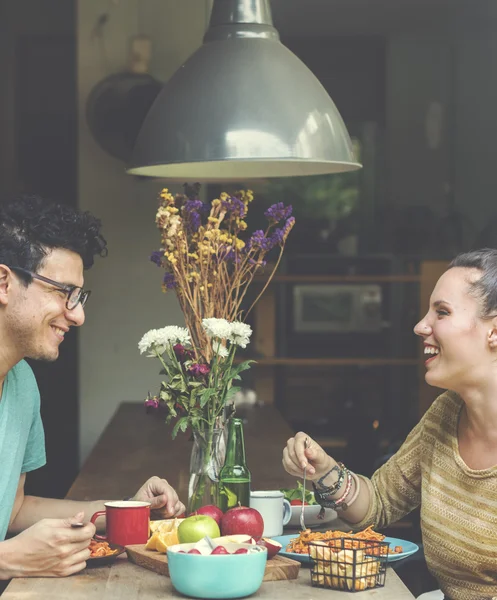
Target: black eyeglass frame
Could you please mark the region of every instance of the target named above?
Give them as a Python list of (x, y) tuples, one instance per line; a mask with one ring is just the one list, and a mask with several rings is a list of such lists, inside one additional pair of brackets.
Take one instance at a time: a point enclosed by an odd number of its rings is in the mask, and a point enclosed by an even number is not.
[[(22, 273), (28, 276), (32, 279), (36, 279), (51, 285), (67, 294), (66, 307), (69, 310), (74, 310), (80, 303), (83, 308), (86, 304), (88, 299), (91, 294), (91, 290), (84, 290), (79, 286), (63, 284), (20, 267), (8, 266), (13, 271)], [(76, 299), (71, 302), (72, 296)], [(78, 290), (76, 294), (74, 292)]]

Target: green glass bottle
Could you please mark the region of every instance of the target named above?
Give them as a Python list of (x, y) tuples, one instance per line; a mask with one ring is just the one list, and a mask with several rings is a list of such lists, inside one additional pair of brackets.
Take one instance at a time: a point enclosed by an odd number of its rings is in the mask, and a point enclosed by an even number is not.
[(221, 470), (219, 477), (220, 507), (223, 512), (238, 505), (248, 507), (250, 500), (250, 490), (251, 474), (247, 467), (246, 462), (242, 419), (236, 418), (232, 418), (229, 423), (228, 438), (226, 456), (224, 465)]

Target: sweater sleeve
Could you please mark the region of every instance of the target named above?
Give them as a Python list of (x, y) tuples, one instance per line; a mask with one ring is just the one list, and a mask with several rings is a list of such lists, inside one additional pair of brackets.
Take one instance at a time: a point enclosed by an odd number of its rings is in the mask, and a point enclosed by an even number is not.
[(397, 521), (418, 507), (421, 500), (421, 460), (422, 444), (421, 440), (427, 413), (423, 417), (410, 433), (397, 453), (393, 456), (373, 474), (371, 479), (361, 477), (361, 482), (369, 488), (371, 502), (368, 513), (362, 521), (353, 525), (354, 529), (363, 529), (371, 525), (377, 528), (383, 528)]

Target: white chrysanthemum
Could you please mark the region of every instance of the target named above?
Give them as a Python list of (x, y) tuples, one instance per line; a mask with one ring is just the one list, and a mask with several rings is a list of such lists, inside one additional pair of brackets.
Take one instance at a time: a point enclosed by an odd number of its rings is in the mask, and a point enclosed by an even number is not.
[(213, 344), (213, 350), (216, 355), (220, 358), (225, 358), (228, 356), (229, 352), (227, 348), (220, 342), (218, 341), (214, 341)]
[(140, 353), (149, 352), (149, 356), (154, 356), (153, 351), (162, 354), (166, 351), (167, 347), (177, 344), (186, 345), (190, 343), (190, 337), (188, 329), (176, 326), (168, 326), (161, 329), (153, 329), (146, 333), (140, 341), (138, 345)]
[(143, 354), (146, 352), (150, 352), (155, 345), (157, 338), (157, 329), (152, 329), (147, 332), (138, 343), (138, 347), (141, 354)]
[(230, 334), (231, 330), (231, 326), (229, 322), (225, 319), (213, 318), (204, 318), (202, 321), (202, 325), (207, 335), (211, 338), (226, 339)]
[(249, 325), (239, 321), (235, 321), (230, 324), (230, 333), (228, 336), (229, 341), (234, 344), (242, 348), (246, 348), (246, 347), (250, 341), (250, 337), (252, 333), (252, 329)]

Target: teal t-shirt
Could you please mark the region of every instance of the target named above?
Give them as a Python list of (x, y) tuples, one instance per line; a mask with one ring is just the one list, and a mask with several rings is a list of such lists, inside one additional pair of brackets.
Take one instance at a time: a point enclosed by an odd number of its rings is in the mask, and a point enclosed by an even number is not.
[(0, 400), (0, 541), (5, 539), (21, 474), (40, 468), (46, 463), (44, 432), (40, 412), (40, 395), (34, 375), (26, 361), (21, 361), (8, 372), (4, 381), (2, 393)]

